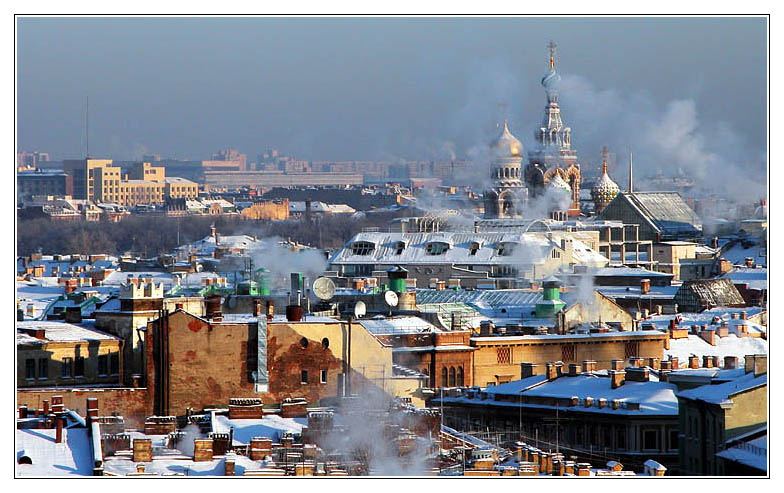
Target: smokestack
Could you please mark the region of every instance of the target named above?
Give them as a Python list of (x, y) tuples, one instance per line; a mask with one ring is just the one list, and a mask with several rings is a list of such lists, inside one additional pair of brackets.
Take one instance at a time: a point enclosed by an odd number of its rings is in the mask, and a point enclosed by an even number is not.
[(56, 432), (55, 443), (62, 443), (63, 435), (63, 426), (64, 416), (59, 413), (55, 416), (56, 428)]

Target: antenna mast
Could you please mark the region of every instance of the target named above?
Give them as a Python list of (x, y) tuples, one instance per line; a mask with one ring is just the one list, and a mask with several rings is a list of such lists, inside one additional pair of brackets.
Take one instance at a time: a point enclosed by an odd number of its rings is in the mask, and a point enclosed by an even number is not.
[(633, 193), (633, 154), (631, 150), (630, 151), (629, 172), (629, 193)]
[(89, 94), (86, 98), (86, 124), (85, 128), (86, 140), (86, 158), (90, 159), (89, 158)]

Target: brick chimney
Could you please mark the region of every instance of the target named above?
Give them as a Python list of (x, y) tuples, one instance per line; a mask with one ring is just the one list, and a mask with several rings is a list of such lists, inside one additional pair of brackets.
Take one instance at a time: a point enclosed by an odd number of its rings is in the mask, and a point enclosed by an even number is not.
[(672, 370), (676, 370), (680, 368), (679, 363), (679, 361), (678, 357), (672, 356), (670, 356), (671, 368)]
[(546, 372), (547, 380), (550, 381), (557, 379), (561, 374), (561, 362), (550, 362), (546, 364)]
[(636, 368), (641, 368), (644, 364), (644, 359), (640, 357), (635, 356), (629, 358), (629, 366)]
[(77, 306), (73, 307), (66, 307), (65, 314), (65, 322), (70, 323), (77, 324), (82, 322), (82, 315), (81, 308)]
[(598, 408), (601, 409), (605, 408), (607, 404), (607, 399), (605, 398), (599, 398), (597, 402)]
[(88, 398), (86, 403), (87, 411), (87, 415), (88, 419), (93, 419), (98, 417), (99, 408), (98, 407), (98, 398)]
[(579, 376), (582, 371), (582, 368), (580, 364), (569, 364), (569, 371), (568, 375), (571, 377)]
[(642, 279), (640, 282), (640, 293), (643, 294), (648, 294), (650, 291), (650, 279)]
[(712, 356), (704, 355), (703, 356), (703, 367), (706, 368), (712, 368), (713, 366), (713, 360)]
[(647, 366), (655, 370), (659, 370), (661, 367), (659, 358), (651, 357), (647, 359)]
[(27, 404), (23, 404), (18, 407), (18, 415), (19, 419), (25, 419), (27, 416)]
[(625, 364), (624, 360), (618, 359), (613, 359), (611, 362), (611, 370), (620, 371), (624, 370), (625, 366)]
[(136, 471), (138, 474), (142, 474), (145, 473), (146, 467), (147, 466), (143, 463), (139, 463), (137, 464), (136, 465)]
[(261, 312), (261, 300), (259, 299), (254, 299), (253, 302), (253, 316), (256, 317), (260, 316)]
[(590, 464), (588, 463), (578, 463), (577, 466), (577, 476), (590, 476)]
[(584, 407), (589, 408), (592, 406), (594, 399), (594, 398), (590, 396), (586, 396), (584, 400)]
[(749, 373), (754, 372), (755, 377), (763, 374), (767, 372), (767, 355), (761, 354), (754, 355), (745, 355), (745, 373)]
[(688, 359), (688, 367), (691, 369), (696, 369), (700, 368), (700, 364), (699, 357), (695, 355), (691, 355)]
[(55, 443), (62, 443), (63, 439), (63, 422), (65, 418), (60, 412), (55, 415), (55, 424), (56, 430)]
[(648, 382), (650, 379), (649, 368), (629, 368), (626, 372), (626, 380), (630, 381), (641, 382)]
[(704, 340), (710, 344), (710, 345), (715, 346), (717, 343), (716, 338), (717, 340), (716, 331), (714, 330), (702, 330), (699, 335)]
[(225, 470), (224, 476), (234, 476), (235, 474), (235, 459), (231, 458), (225, 458), (224, 462)]
[(579, 397), (577, 396), (572, 396), (570, 400), (571, 406), (577, 406), (579, 403)]
[(198, 438), (194, 440), (194, 462), (205, 462), (213, 460), (213, 439), (209, 438)]
[(582, 363), (584, 373), (585, 372), (591, 372), (596, 371), (597, 367), (597, 362), (593, 360), (584, 360)]
[(151, 439), (147, 438), (143, 439), (139, 438), (133, 440), (132, 444), (132, 448), (133, 452), (132, 457), (133, 462), (152, 462), (152, 446)]
[(536, 368), (538, 365), (534, 363), (521, 363), (521, 379), (526, 378), (537, 375), (537, 370)]
[(736, 356), (725, 356), (724, 361), (724, 369), (737, 369), (738, 367), (738, 357)]
[(754, 258), (752, 257), (745, 257), (745, 266), (748, 268), (752, 268), (754, 265)]
[(740, 312), (740, 319), (743, 320), (747, 320), (747, 312), (745, 310)]
[(615, 389), (623, 385), (625, 381), (626, 372), (623, 370), (610, 370), (609, 375), (611, 379), (611, 389)]
[(43, 403), (43, 413), (44, 415), (48, 415), (50, 410), (49, 402), (50, 401), (46, 399), (42, 401)]
[(271, 299), (266, 302), (266, 316), (268, 321), (270, 321), (273, 319), (275, 311), (274, 310), (274, 303)]
[(620, 405), (620, 400), (618, 399), (612, 399), (611, 404), (612, 409), (615, 410), (619, 409)]
[(63, 404), (63, 400), (62, 396), (57, 395), (59, 396), (52, 396), (51, 401), (51, 409), (53, 413), (58, 414), (56, 413), (61, 413), (64, 411)]

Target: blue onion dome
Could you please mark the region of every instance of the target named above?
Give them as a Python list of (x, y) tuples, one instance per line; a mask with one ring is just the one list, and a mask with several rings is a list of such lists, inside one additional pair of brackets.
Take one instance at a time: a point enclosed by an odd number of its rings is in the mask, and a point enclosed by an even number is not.
[(554, 68), (550, 68), (549, 72), (542, 78), (541, 83), (547, 91), (552, 91), (556, 89), (558, 83), (560, 82), (561, 78)]
[(523, 145), (510, 131), (506, 121), (504, 121), (501, 133), (491, 142), (490, 146), (495, 152), (498, 157), (518, 157), (522, 156), (523, 150)]

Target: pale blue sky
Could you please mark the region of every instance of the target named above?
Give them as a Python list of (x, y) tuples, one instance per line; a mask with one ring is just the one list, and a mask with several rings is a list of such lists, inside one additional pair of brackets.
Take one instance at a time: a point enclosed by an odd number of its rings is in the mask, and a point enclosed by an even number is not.
[(612, 18), (436, 19), (326, 19), (18, 18), (17, 26), (18, 142), (20, 149), (49, 151), (54, 159), (81, 157), (84, 152), (84, 101), (90, 95), (90, 155), (130, 160), (150, 151), (164, 156), (200, 159), (222, 147), (236, 147), (252, 160), (269, 145), (304, 159), (327, 160), (396, 158), (426, 159), (467, 153), (487, 140), (499, 115), (498, 102), (506, 101), (513, 132), (529, 146), (546, 102), (539, 81), (547, 66), (546, 44), (552, 37), (559, 46), (557, 67), (572, 93), (562, 95), (564, 121), (572, 126), (574, 147), (595, 161), (601, 144), (637, 146), (635, 140), (650, 139), (651, 132), (619, 130), (616, 117), (621, 110), (640, 114), (630, 121), (645, 122), (648, 115), (660, 125), (679, 120), (667, 111), (672, 102), (692, 103), (691, 134), (708, 152), (727, 153), (760, 156), (766, 152), (767, 35), (765, 18), (645, 19)]

